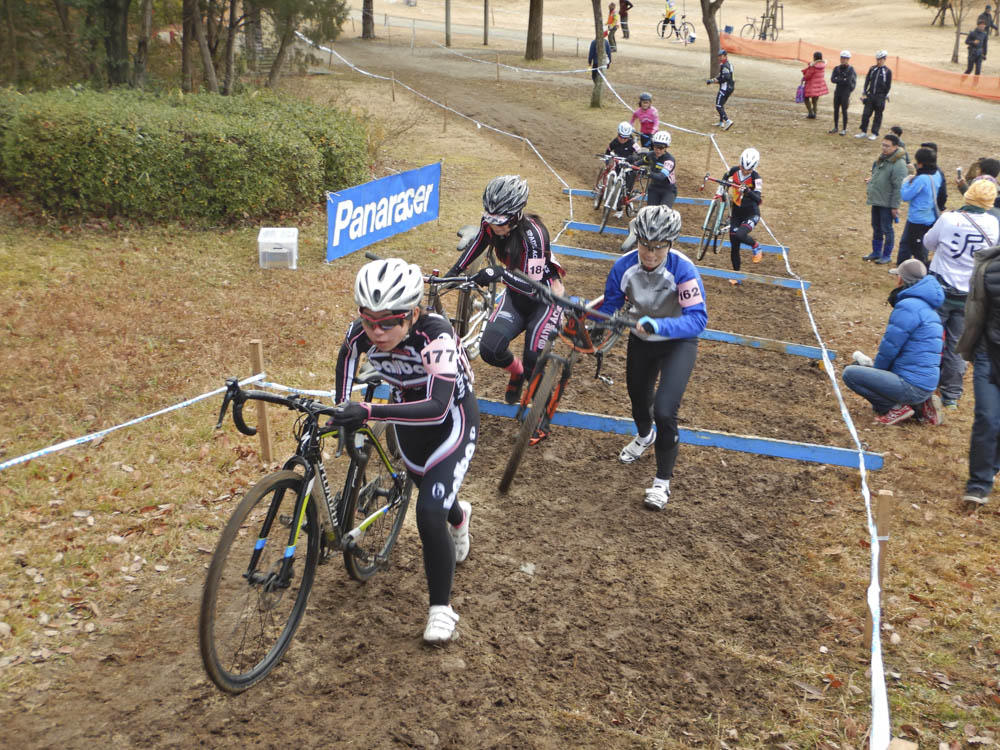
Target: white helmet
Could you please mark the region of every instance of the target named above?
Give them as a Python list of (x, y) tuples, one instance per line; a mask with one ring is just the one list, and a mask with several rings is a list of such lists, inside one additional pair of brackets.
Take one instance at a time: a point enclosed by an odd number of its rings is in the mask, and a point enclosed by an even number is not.
[(839, 53), (841, 58), (846, 58), (850, 59), (852, 56), (850, 51), (848, 50), (843, 50)]
[(666, 147), (669, 147), (671, 143), (671, 135), (668, 131), (660, 130), (653, 135), (650, 142), (654, 145), (662, 145)]
[(681, 218), (679, 213), (668, 206), (663, 204), (654, 206), (645, 206), (639, 212), (634, 222), (634, 229), (639, 241), (648, 244), (656, 244), (676, 239), (681, 229)]
[(359, 307), (363, 307), (375, 312), (390, 310), (409, 311), (418, 306), (423, 296), (423, 277), (420, 267), (398, 258), (391, 258), (369, 262), (358, 271), (355, 282), (355, 300)]
[(743, 170), (747, 172), (751, 171), (756, 168), (760, 160), (760, 155), (757, 149), (751, 147), (744, 150), (740, 158), (740, 165)]
[(875, 58), (876, 60), (881, 59), (885, 59), (888, 55), (887, 51), (883, 49), (884, 50), (880, 50), (875, 53)]
[(623, 138), (627, 138), (631, 137), (634, 131), (633, 127), (628, 121), (623, 121), (619, 123), (617, 130), (619, 136)]

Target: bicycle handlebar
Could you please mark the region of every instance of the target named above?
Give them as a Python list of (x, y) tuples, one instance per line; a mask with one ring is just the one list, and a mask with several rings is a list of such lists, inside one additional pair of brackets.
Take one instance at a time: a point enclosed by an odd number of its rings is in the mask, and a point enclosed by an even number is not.
[(704, 190), (705, 182), (713, 182), (726, 187), (736, 188), (745, 191), (745, 186), (725, 180), (721, 180), (711, 177), (710, 174), (706, 174), (702, 183), (701, 190)]
[(557, 305), (567, 310), (573, 311), (577, 317), (597, 319), (602, 326), (622, 329), (634, 327), (638, 321), (629, 317), (616, 315), (609, 315), (593, 308), (597, 300), (592, 300), (588, 304), (578, 299), (565, 297), (557, 294), (549, 287), (538, 282), (517, 270), (512, 270), (513, 274), (536, 290), (540, 297), (551, 304)]
[(233, 421), (238, 430), (245, 435), (252, 436), (257, 434), (257, 429), (248, 425), (245, 420), (242, 413), (244, 404), (251, 400), (258, 400), (284, 406), (288, 409), (315, 416), (325, 415), (332, 416), (335, 411), (335, 407), (323, 405), (312, 399), (297, 395), (283, 396), (265, 391), (255, 390), (245, 390), (240, 387), (237, 378), (228, 378), (226, 381), (227, 389), (215, 429), (221, 428), (229, 402), (233, 403)]

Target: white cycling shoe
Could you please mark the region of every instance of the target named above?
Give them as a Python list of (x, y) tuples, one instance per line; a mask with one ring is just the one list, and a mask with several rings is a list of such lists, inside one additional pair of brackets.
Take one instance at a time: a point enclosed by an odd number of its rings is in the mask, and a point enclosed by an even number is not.
[(644, 504), (647, 509), (658, 511), (662, 510), (667, 504), (670, 496), (669, 485), (665, 486), (655, 485), (645, 490)]
[(655, 442), (656, 432), (655, 424), (648, 435), (644, 437), (638, 435), (623, 448), (619, 455), (619, 459), (622, 463), (629, 464), (634, 462), (639, 459), (644, 452)]
[(432, 605), (429, 610), (428, 620), (423, 635), (423, 641), (428, 644), (435, 645), (446, 643), (455, 638), (455, 631), (459, 616), (450, 605)]
[(465, 501), (458, 501), (463, 513), (463, 522), (457, 527), (448, 524), (448, 528), (453, 540), (455, 548), (456, 563), (461, 563), (465, 561), (469, 554), (471, 543), (471, 537), (469, 532), (471, 512), (471, 504)]

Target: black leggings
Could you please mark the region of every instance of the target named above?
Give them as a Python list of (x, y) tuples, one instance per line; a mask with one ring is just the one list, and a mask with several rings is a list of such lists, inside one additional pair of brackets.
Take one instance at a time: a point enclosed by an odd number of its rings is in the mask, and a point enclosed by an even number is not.
[(839, 115), (842, 113), (843, 126), (839, 126), (840, 129), (846, 130), (848, 122), (847, 113), (851, 91), (841, 92), (835, 90), (833, 99), (834, 107), (834, 123), (835, 129), (838, 128)]
[(553, 332), (557, 331), (561, 315), (561, 307), (540, 303), (517, 292), (506, 290), (485, 329), (480, 344), (480, 355), (485, 363), (498, 367), (505, 368), (513, 362), (514, 356), (509, 347), (511, 340), (524, 331), (525, 337), (522, 360), (525, 372), (530, 375), (538, 356)]
[(677, 189), (676, 185), (668, 184), (662, 187), (658, 184), (653, 184), (651, 181), (647, 188), (647, 205), (651, 206), (660, 205), (665, 205), (672, 208), (677, 196)]
[(739, 271), (741, 266), (740, 249), (742, 243), (752, 247), (756, 241), (749, 235), (759, 219), (759, 215), (747, 218), (740, 218), (734, 217), (731, 222), (729, 236), (731, 247), (731, 261), (733, 270)]
[(647, 341), (630, 334), (627, 347), (626, 372), (627, 391), (631, 401), (633, 419), (640, 435), (648, 435), (654, 421), (657, 429), (655, 448), (657, 466), (656, 477), (660, 479), (671, 479), (678, 452), (679, 438), (677, 419), (679, 406), (694, 366), (697, 352), (697, 339), (680, 339), (660, 341)]
[(877, 136), (881, 127), (883, 112), (885, 105), (885, 98), (869, 96), (864, 104), (860, 129), (863, 132), (867, 132), (870, 118), (872, 120), (871, 133)]
[(732, 90), (728, 90), (724, 92), (720, 88), (716, 100), (715, 107), (720, 117), (720, 121), (724, 121), (729, 120), (725, 110), (725, 103), (732, 94)]
[(430, 606), (449, 604), (455, 567), (454, 543), (446, 524), (457, 526), (464, 519), (458, 501), (458, 492), (476, 448), (480, 420), (477, 401), (470, 390), (469, 395), (442, 424), (431, 427), (409, 427), (397, 425), (396, 429), (401, 451), (406, 461), (409, 474), (418, 490), (416, 504), (416, 523), (421, 540)]

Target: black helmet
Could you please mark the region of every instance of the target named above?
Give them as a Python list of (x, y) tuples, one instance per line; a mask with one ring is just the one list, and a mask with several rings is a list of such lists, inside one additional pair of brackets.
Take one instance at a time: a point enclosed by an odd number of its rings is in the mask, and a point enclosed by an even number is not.
[(483, 194), (483, 206), (485, 213), (484, 217), (488, 223), (502, 224), (519, 217), (526, 204), (529, 192), (528, 183), (517, 175), (503, 175), (495, 178), (488, 183)]

